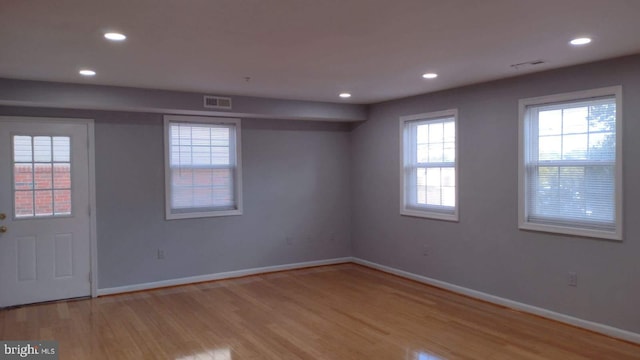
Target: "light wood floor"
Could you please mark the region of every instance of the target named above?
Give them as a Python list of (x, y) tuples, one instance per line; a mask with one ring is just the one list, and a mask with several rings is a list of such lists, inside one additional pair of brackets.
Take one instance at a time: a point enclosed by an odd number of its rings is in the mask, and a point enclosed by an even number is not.
[(640, 347), (573, 327), (478, 301), (353, 264), (345, 264), (271, 274), (85, 300), (36, 305), (0, 311), (0, 340), (41, 340), (54, 339), (60, 342), (60, 359), (213, 359), (217, 360), (244, 359), (392, 359), (415, 360), (468, 359), (640, 359)]

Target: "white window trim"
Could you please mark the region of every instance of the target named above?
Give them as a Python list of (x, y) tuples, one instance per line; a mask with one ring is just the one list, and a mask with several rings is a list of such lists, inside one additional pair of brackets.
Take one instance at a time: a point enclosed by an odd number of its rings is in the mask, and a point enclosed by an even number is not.
[[(164, 115), (164, 145), (165, 175), (165, 216), (167, 220), (196, 218), (243, 215), (242, 179), (241, 132), (241, 120), (237, 118), (225, 118), (194, 116)], [(170, 200), (171, 192), (169, 130), (169, 124), (172, 122), (198, 123), (211, 124), (223, 124), (227, 125), (232, 124), (235, 126), (236, 142), (236, 171), (235, 186), (236, 192), (237, 208), (232, 210), (220, 210), (184, 213), (172, 213)]]
[[(622, 113), (622, 86), (613, 86), (602, 88), (523, 99), (519, 100), (519, 151), (518, 156), (519, 160), (518, 169), (518, 225), (520, 229), (604, 239), (621, 241), (623, 236), (622, 221), (623, 197), (623, 171), (622, 136), (623, 132)], [(533, 223), (527, 221), (526, 185), (525, 164), (525, 131), (526, 127), (525, 120), (527, 106), (590, 99), (604, 96), (615, 96), (616, 108), (616, 159), (615, 182), (615, 215), (616, 219), (615, 230), (611, 232), (607, 231), (588, 229)]]
[[(458, 109), (451, 109), (441, 111), (418, 114), (413, 115), (401, 116), (399, 120), (399, 132), (400, 186), (400, 215), (417, 217), (457, 222), (459, 220), (459, 171), (458, 167), (459, 159), (459, 134), (458, 113)], [(434, 120), (445, 117), (453, 117), (455, 126), (455, 163), (454, 167), (455, 171), (455, 205), (453, 214), (448, 214), (428, 210), (430, 209), (419, 210), (407, 207), (406, 198), (405, 176), (404, 151), (405, 144), (404, 133), (404, 127), (406, 122), (418, 120)]]

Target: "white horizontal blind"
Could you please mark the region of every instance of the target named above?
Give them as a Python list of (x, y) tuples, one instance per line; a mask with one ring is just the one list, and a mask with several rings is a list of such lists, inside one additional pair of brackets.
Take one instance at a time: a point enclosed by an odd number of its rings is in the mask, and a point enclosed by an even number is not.
[(446, 214), (454, 214), (456, 210), (456, 144), (455, 117), (447, 117), (425, 120), (404, 121), (404, 166), (405, 208), (412, 210), (425, 210), (432, 212)]
[(616, 100), (614, 96), (552, 104), (530, 105), (525, 108), (525, 164), (526, 222), (612, 232), (616, 229)]
[(236, 128), (234, 124), (215, 124), (175, 122), (171, 121), (169, 125), (169, 146), (170, 196), (170, 209), (173, 214), (237, 209), (237, 195), (234, 187), (237, 167), (236, 150)]

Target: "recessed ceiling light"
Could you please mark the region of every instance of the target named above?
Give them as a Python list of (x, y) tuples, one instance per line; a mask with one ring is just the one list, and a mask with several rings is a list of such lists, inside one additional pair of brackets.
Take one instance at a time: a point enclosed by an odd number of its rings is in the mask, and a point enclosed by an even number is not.
[(88, 69), (83, 69), (79, 71), (79, 73), (80, 75), (89, 77), (97, 75), (96, 74), (96, 72), (92, 70)]
[(581, 37), (583, 38), (576, 38), (570, 41), (570, 44), (575, 45), (583, 45), (588, 44), (592, 41), (591, 39), (586, 37)]
[(352, 95), (350, 93), (342, 92), (344, 93), (340, 93), (339, 96), (339, 97), (343, 98), (347, 99), (345, 98), (350, 98)]
[(426, 73), (422, 75), (423, 78), (428, 79), (433, 79), (438, 77), (438, 74), (434, 73)]
[(104, 37), (109, 40), (114, 41), (123, 41), (127, 38), (126, 37), (124, 34), (113, 32), (109, 32), (104, 34)]

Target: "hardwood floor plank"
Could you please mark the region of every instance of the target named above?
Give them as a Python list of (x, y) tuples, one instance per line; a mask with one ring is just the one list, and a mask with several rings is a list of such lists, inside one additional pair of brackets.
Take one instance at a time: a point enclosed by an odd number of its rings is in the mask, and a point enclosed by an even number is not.
[(60, 359), (175, 359), (184, 360), (207, 359), (223, 360), (252, 359), (398, 359), (406, 360), (479, 359), (521, 359), (530, 360), (553, 359), (640, 359), (640, 346), (614, 339), (577, 328), (469, 298), (353, 264), (343, 264), (316, 268), (297, 270), (91, 299), (33, 305), (0, 311), (0, 340), (37, 340), (54, 339), (60, 342)]

